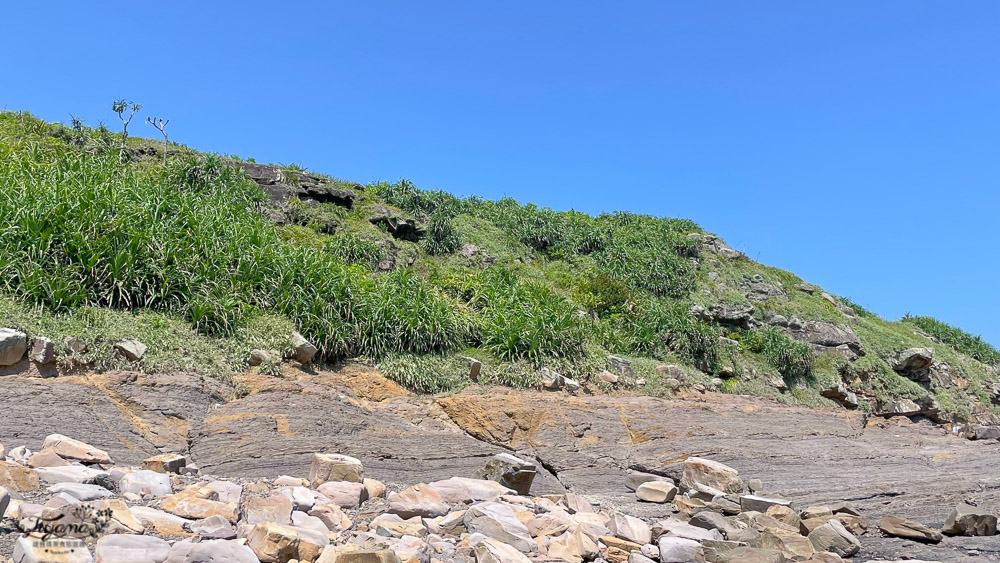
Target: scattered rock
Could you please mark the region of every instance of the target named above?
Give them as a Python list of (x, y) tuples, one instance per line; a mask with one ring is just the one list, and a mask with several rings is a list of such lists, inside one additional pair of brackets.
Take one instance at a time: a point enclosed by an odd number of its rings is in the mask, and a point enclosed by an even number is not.
[(608, 356), (608, 371), (609, 371), (620, 376), (629, 377), (629, 378), (634, 377), (635, 374), (632, 362), (623, 358), (611, 355), (613, 356)]
[(306, 365), (314, 358), (318, 351), (317, 347), (306, 340), (304, 336), (297, 332), (293, 332), (291, 336), (292, 353), (291, 357), (301, 364)]
[(112, 461), (108, 453), (95, 447), (78, 440), (73, 439), (59, 434), (51, 434), (44, 439), (43, 448), (49, 449), (64, 459), (76, 460), (84, 463), (103, 464), (110, 464)]
[(833, 519), (819, 526), (808, 534), (808, 539), (813, 545), (816, 551), (833, 553), (841, 557), (853, 557), (861, 548), (861, 543), (853, 534), (846, 529), (840, 521)]
[(507, 488), (512, 489), (521, 495), (528, 495), (537, 470), (534, 464), (508, 453), (500, 453), (492, 457), (483, 469), (478, 472), (477, 477), (494, 481)]
[(641, 483), (635, 490), (636, 496), (639, 500), (656, 503), (664, 503), (671, 502), (675, 497), (677, 493), (677, 489), (672, 482), (656, 480)]
[(927, 543), (937, 543), (941, 541), (943, 537), (940, 531), (931, 529), (917, 522), (900, 517), (892, 516), (884, 516), (881, 520), (879, 526), (880, 531), (886, 535), (904, 538)]
[(719, 462), (702, 458), (692, 457), (685, 460), (683, 467), (683, 473), (680, 485), (683, 490), (688, 491), (705, 492), (705, 489), (723, 494), (734, 493), (742, 493), (744, 485), (736, 470)]
[(921, 408), (919, 405), (910, 399), (901, 398), (885, 403), (879, 403), (874, 413), (878, 416), (889, 418), (895, 416), (911, 416), (920, 414)]
[(853, 409), (858, 407), (858, 399), (856, 394), (852, 392), (840, 381), (820, 391), (822, 396), (828, 398), (835, 400), (843, 406), (848, 408)]
[(350, 456), (339, 454), (314, 453), (312, 458), (309, 475), (309, 480), (314, 488), (328, 481), (342, 481), (362, 483), (364, 476), (363, 466), (360, 460)]
[(48, 365), (55, 361), (55, 352), (54, 343), (48, 338), (39, 336), (34, 338), (31, 348), (30, 356), (31, 360), (41, 365)]
[(247, 545), (259, 559), (263, 563), (285, 563), (297, 558), (299, 545), (299, 537), (295, 530), (287, 526), (275, 523), (259, 523), (254, 525), (247, 535)]
[(608, 383), (612, 385), (617, 384), (619, 380), (619, 376), (606, 370), (603, 370), (597, 373), (597, 377), (603, 382)]
[(259, 366), (266, 362), (270, 361), (272, 356), (268, 351), (261, 349), (255, 349), (251, 351), (249, 358), (248, 363), (251, 367)]
[(167, 496), (173, 493), (171, 482), (169, 476), (159, 472), (150, 470), (141, 470), (126, 474), (120, 479), (118, 487), (121, 493), (133, 493), (142, 496), (146, 495), (159, 496)]
[(529, 553), (535, 550), (535, 544), (527, 528), (518, 519), (512, 508), (508, 505), (495, 502), (482, 502), (472, 506), (465, 512), (464, 521), (466, 529), (471, 533), (479, 533), (512, 546), (523, 553)]
[(921, 348), (911, 348), (898, 353), (891, 364), (894, 371), (903, 373), (926, 369), (933, 363), (935, 354), (933, 349), (920, 347)]
[(185, 467), (186, 463), (184, 456), (172, 453), (166, 453), (150, 457), (143, 461), (142, 468), (148, 470), (164, 473), (180, 473), (181, 469)]
[(391, 514), (396, 514), (405, 519), (417, 516), (424, 518), (432, 518), (445, 515), (449, 512), (449, 506), (435, 489), (425, 484), (418, 484), (398, 492), (390, 494), (387, 498), (388, 505), (387, 512)]
[(164, 540), (153, 536), (113, 534), (101, 537), (97, 542), (95, 548), (96, 560), (102, 563), (161, 563), (166, 560), (170, 552), (170, 545)]
[(11, 328), (0, 328), (0, 366), (8, 366), (13, 365), (19, 362), (25, 354), (27, 347), (27, 337), (25, 333)]
[(941, 531), (946, 535), (961, 536), (991, 536), (997, 534), (997, 517), (993, 514), (980, 508), (962, 503), (952, 510)]
[(753, 511), (765, 513), (771, 506), (778, 505), (787, 507), (790, 506), (790, 502), (786, 500), (780, 499), (763, 497), (755, 495), (745, 495), (740, 498), (741, 509), (746, 512)]
[(658, 542), (660, 563), (705, 563), (705, 557), (704, 550), (700, 543), (696, 541), (677, 537), (661, 537)]
[(141, 360), (147, 351), (147, 345), (136, 339), (128, 339), (115, 343), (114, 350), (117, 355), (131, 362), (136, 362)]
[[(531, 563), (531, 560), (514, 547), (506, 543), (487, 537), (482, 540), (475, 546), (474, 551), (475, 559), (477, 563)], [(380, 561), (365, 561), (360, 563), (383, 563)]]

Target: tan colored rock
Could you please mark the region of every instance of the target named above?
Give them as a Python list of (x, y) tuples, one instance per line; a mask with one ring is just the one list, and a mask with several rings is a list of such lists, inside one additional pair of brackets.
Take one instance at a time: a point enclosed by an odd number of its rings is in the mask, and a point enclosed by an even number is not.
[(797, 532), (788, 530), (783, 528), (766, 528), (761, 534), (761, 548), (779, 551), (787, 558), (794, 559), (807, 559), (813, 556), (816, 551), (812, 543), (806, 537), (802, 536)]
[(319, 518), (329, 529), (342, 531), (348, 529), (353, 525), (351, 520), (336, 504), (318, 504), (308, 511), (308, 515)]
[(716, 461), (696, 457), (692, 457), (685, 460), (680, 485), (683, 490), (690, 491), (703, 491), (705, 487), (726, 494), (737, 494), (742, 492), (744, 486), (737, 470)]
[(363, 483), (363, 466), (360, 460), (350, 456), (339, 454), (314, 453), (312, 459), (309, 476), (309, 480), (313, 487), (317, 487), (323, 483), (330, 481), (342, 481)]
[(80, 461), (84, 463), (108, 464), (113, 463), (108, 453), (95, 447), (78, 440), (73, 439), (60, 434), (51, 434), (44, 439), (43, 448), (48, 448), (64, 459)]
[(635, 489), (635, 494), (638, 499), (643, 501), (657, 503), (666, 503), (672, 501), (675, 497), (677, 493), (677, 488), (672, 482), (652, 480), (641, 484)]
[(799, 516), (801, 520), (807, 520), (813, 518), (828, 516), (834, 516), (831, 508), (827, 506), (814, 506), (812, 507), (808, 507), (800, 512)]
[(184, 456), (173, 453), (166, 453), (150, 457), (143, 461), (142, 469), (155, 471), (161, 473), (180, 473), (181, 469), (185, 467), (186, 463)]
[(123, 499), (106, 499), (101, 502), (101, 509), (111, 511), (111, 518), (122, 529), (132, 533), (143, 533), (145, 527), (134, 515)]
[(692, 516), (700, 511), (708, 509), (707, 504), (700, 499), (683, 496), (676, 496), (674, 500), (674, 507), (680, 512), (688, 516)]
[(368, 478), (364, 478), (362, 482), (367, 492), (367, 498), (371, 499), (378, 498), (382, 498), (385, 494), (386, 488), (385, 484), (377, 480)]
[[(369, 530), (373, 528), (376, 534), (386, 537), (401, 538), (405, 536), (423, 537), (427, 535), (427, 531), (419, 517), (415, 517), (405, 520), (400, 519), (392, 515), (384, 515), (376, 518), (369, 526)], [(387, 518), (385, 516), (394, 517), (395, 519)]]
[(932, 529), (918, 522), (895, 516), (884, 516), (880, 522), (879, 529), (886, 535), (904, 538), (927, 543), (937, 543), (941, 541), (943, 537), (940, 531)]
[(129, 508), (132, 515), (147, 529), (155, 531), (158, 534), (164, 536), (189, 536), (193, 535), (183, 527), (190, 520), (156, 509), (143, 506), (134, 506)]
[(774, 504), (766, 509), (765, 514), (795, 529), (799, 529), (800, 519), (797, 513), (787, 505)]
[(842, 557), (852, 557), (862, 548), (859, 540), (845, 528), (839, 520), (833, 519), (828, 522), (816, 528), (809, 534), (808, 538), (817, 552), (830, 552)]
[(609, 547), (613, 547), (624, 551), (627, 553), (636, 550), (640, 550), (642, 546), (640, 544), (609, 535), (599, 536), (599, 541)]
[(271, 522), (290, 526), (293, 507), (291, 499), (281, 495), (272, 495), (268, 497), (253, 497), (246, 500), (240, 507), (242, 516), (241, 521), (248, 525)]
[(730, 556), (729, 563), (786, 563), (786, 558), (780, 551), (749, 547), (737, 547), (730, 552)]
[(43, 448), (42, 450), (31, 455), (28, 459), (28, 466), (33, 468), (42, 467), (52, 467), (67, 466), (71, 463), (57, 454), (52, 448)]
[(486, 538), (475, 546), (474, 552), (476, 563), (531, 563), (531, 560), (515, 548), (507, 544), (492, 538)]
[(288, 526), (274, 523), (258, 523), (253, 526), (247, 535), (247, 546), (255, 553), (262, 563), (286, 563), (298, 557), (299, 537), (295, 530)]
[(318, 492), (342, 508), (356, 508), (367, 499), (367, 490), (363, 484), (359, 482), (337, 481), (328, 481), (318, 486)]
[(29, 468), (13, 462), (0, 461), (0, 487), (2, 487), (16, 491), (26, 491), (37, 490), (41, 484), (37, 472)]
[(387, 513), (396, 514), (404, 518), (416, 516), (431, 518), (447, 514), (450, 510), (448, 505), (437, 491), (426, 484), (418, 484), (398, 492), (390, 494), (387, 499), (388, 503)]
[(161, 504), (163, 510), (184, 518), (195, 519), (202, 519), (215, 515), (221, 516), (232, 522), (236, 521), (237, 504), (231, 503), (225, 503), (205, 498), (206, 492), (201, 487), (191, 487), (180, 492), (164, 498)]
[(652, 534), (650, 526), (643, 521), (637, 518), (619, 513), (615, 513), (611, 516), (608, 527), (612, 534), (620, 538), (642, 545), (651, 543), (652, 539)]
[[(572, 563), (579, 563), (595, 559), (599, 552), (598, 545), (586, 534), (578, 530), (573, 532), (568, 531), (550, 541), (548, 545), (548, 555)], [(607, 552), (604, 558), (613, 563), (619, 563), (628, 557), (628, 553), (624, 551), (624, 558), (616, 562)]]

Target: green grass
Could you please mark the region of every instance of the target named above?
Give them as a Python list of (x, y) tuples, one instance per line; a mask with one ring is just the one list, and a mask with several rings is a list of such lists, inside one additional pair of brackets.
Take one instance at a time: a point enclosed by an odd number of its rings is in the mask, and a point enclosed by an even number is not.
[(996, 366), (1000, 366), (1000, 351), (984, 341), (981, 337), (970, 334), (962, 330), (927, 316), (908, 316), (903, 317), (904, 322), (914, 325), (924, 332), (950, 346), (957, 351), (982, 362)]
[[(352, 209), (292, 200), (284, 207), (286, 225), (276, 226), (263, 211), (270, 204), (259, 188), (224, 158), (174, 144), (164, 167), (159, 141), (130, 137), (124, 163), (119, 154), (120, 137), (105, 130), (48, 124), (24, 113), (0, 112), (0, 323), (54, 338), (83, 335), (92, 343), (94, 367), (105, 370), (119, 365), (109, 350), (116, 338), (139, 337), (151, 346), (141, 370), (193, 369), (222, 377), (242, 368), (252, 347), (283, 352), (294, 329), (319, 346), (322, 359), (364, 358), (407, 387), (424, 392), (454, 391), (468, 384), (466, 354), (483, 361), (482, 384), (535, 386), (542, 366), (584, 381), (605, 367), (609, 353), (629, 357), (646, 386), (623, 380), (619, 387), (665, 397), (671, 392), (655, 366), (665, 362), (684, 366), (684, 384), (707, 383), (719, 372), (727, 372), (724, 391), (763, 395), (794, 404), (831, 406), (818, 392), (840, 380), (859, 393), (866, 406), (893, 396), (932, 397), (948, 412), (968, 413), (971, 399), (988, 403), (987, 383), (996, 380), (1000, 353), (980, 339), (927, 317), (909, 317), (889, 323), (846, 298), (850, 316), (819, 296), (794, 289), (803, 279), (748, 259), (717, 257), (687, 235), (704, 232), (692, 221), (621, 212), (595, 216), (522, 204), (510, 198), (493, 201), (419, 189), (407, 180), (359, 186), (329, 177), (332, 186), (356, 192)], [(857, 333), (868, 355), (852, 363), (833, 355), (819, 356), (777, 328), (735, 329), (696, 319), (688, 313), (693, 303), (708, 308), (718, 303), (752, 304), (757, 320), (779, 315), (842, 325)], [(888, 362), (900, 349), (931, 346), (969, 389), (925, 389), (890, 370)], [(427, 235), (420, 241), (397, 240), (368, 220), (385, 209), (418, 222)], [(753, 304), (745, 291), (761, 279), (784, 294)], [(783, 377), (792, 389), (781, 394), (770, 383), (774, 374)], [(476, 246), (476, 253), (458, 252), (466, 243)], [(286, 171), (302, 171), (301, 165), (283, 165)]]

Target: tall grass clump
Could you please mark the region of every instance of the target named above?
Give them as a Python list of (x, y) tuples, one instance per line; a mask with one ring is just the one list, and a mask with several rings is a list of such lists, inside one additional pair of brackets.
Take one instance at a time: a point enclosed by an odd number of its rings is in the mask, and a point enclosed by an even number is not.
[(924, 332), (950, 346), (959, 352), (967, 355), (981, 362), (993, 365), (1000, 366), (1000, 351), (985, 341), (980, 337), (969, 333), (928, 316), (911, 316), (907, 314), (901, 321), (917, 327)]
[(624, 213), (602, 216), (602, 221), (608, 224), (612, 234), (601, 252), (597, 253), (597, 258), (602, 268), (608, 275), (625, 283), (636, 290), (648, 291), (656, 296), (678, 298), (687, 296), (695, 287), (694, 265), (687, 258), (697, 252), (694, 243), (679, 232), (676, 224), (667, 219)]
[(772, 367), (779, 371), (783, 377), (791, 381), (796, 381), (811, 377), (815, 358), (812, 349), (806, 344), (793, 340), (778, 329), (770, 328), (763, 330), (745, 330), (735, 335), (742, 345), (752, 352), (759, 354)]
[(442, 255), (454, 253), (461, 246), (461, 240), (454, 226), (450, 217), (444, 213), (439, 211), (432, 214), (429, 224), (427, 238), (425, 242), (425, 248), (429, 255)]
[(546, 286), (522, 278), (514, 271), (498, 267), (493, 267), (450, 281), (451, 285), (477, 314), (477, 327), (480, 344), (502, 361), (527, 360), (539, 365), (547, 358), (560, 358), (575, 359), (583, 356), (589, 322), (572, 303)]
[(682, 302), (673, 302), (661, 299), (650, 299), (637, 305), (637, 312), (632, 317), (620, 317), (616, 322), (626, 352), (660, 358), (672, 355), (676, 355), (709, 372), (715, 372), (720, 368), (722, 357), (719, 347), (719, 335), (715, 327), (691, 316), (686, 305)]

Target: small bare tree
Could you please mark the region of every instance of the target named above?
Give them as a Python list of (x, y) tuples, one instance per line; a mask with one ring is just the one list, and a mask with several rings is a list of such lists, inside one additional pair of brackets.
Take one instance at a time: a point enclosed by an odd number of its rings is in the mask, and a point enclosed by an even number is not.
[[(112, 109), (119, 117), (123, 124), (123, 131), (121, 148), (124, 154), (126, 147), (126, 140), (128, 136), (127, 127), (137, 111), (141, 109), (142, 105), (122, 99), (118, 99), (113, 102)], [(128, 117), (124, 117), (126, 112), (129, 112)]]
[(166, 165), (168, 144), (168, 135), (164, 128), (169, 124), (169, 120), (163, 120), (162, 118), (152, 117), (153, 118), (147, 117), (145, 122), (152, 124), (156, 129), (160, 131), (164, 138), (163, 157), (163, 164)]

